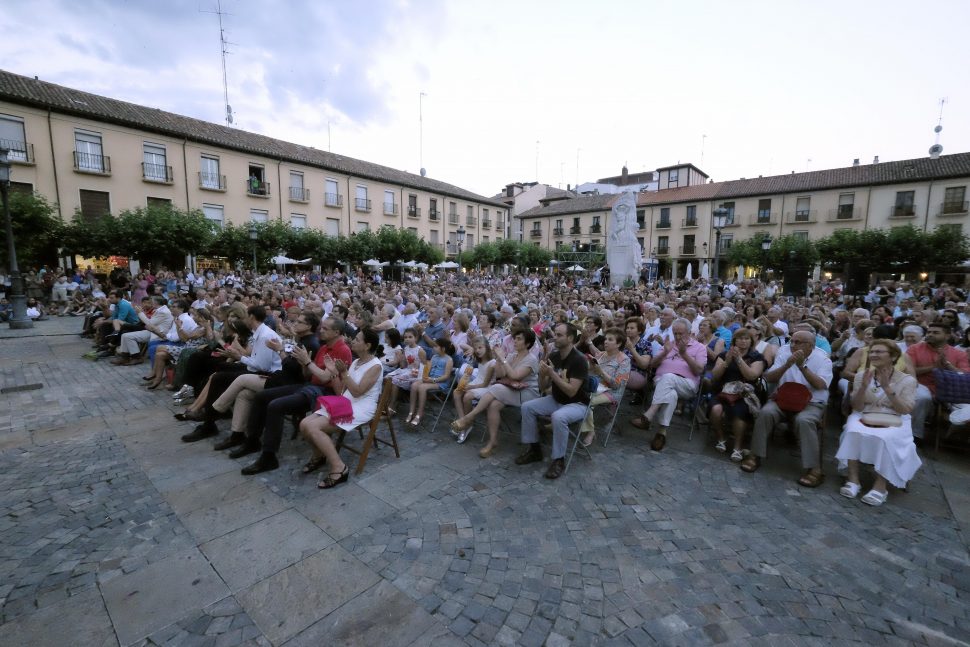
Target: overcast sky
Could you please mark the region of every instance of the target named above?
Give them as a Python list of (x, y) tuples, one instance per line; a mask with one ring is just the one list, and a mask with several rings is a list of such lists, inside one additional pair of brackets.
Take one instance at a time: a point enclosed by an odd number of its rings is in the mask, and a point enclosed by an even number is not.
[[(430, 176), (490, 196), (510, 182), (537, 180), (557, 186), (618, 174), (624, 162), (633, 173), (689, 160), (717, 180), (846, 166), (856, 157), (865, 163), (925, 156), (933, 140), (941, 96), (945, 98), (942, 140), (945, 154), (970, 151), (970, 53), (965, 32), (970, 21), (970, 1), (829, 1), (572, 2), (441, 0), (359, 0), (355, 2), (223, 0), (224, 25), (229, 42), (228, 81), (236, 127), (414, 172), (420, 169), (419, 96), (423, 91), (423, 162)], [(214, 0), (119, 1), (34, 0), (4, 3), (0, 67), (17, 73), (214, 122), (224, 121), (219, 32)]]

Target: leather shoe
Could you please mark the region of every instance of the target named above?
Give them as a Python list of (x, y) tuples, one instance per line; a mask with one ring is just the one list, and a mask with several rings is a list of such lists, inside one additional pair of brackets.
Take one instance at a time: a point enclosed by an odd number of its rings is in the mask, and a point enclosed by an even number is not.
[(274, 470), (278, 468), (279, 464), (275, 454), (267, 452), (262, 452), (257, 460), (251, 464), (243, 468), (240, 472), (244, 475), (253, 475), (268, 471)]
[(535, 462), (541, 462), (543, 459), (541, 447), (537, 444), (530, 444), (515, 460), (515, 465), (523, 465)]
[(550, 464), (544, 476), (546, 479), (557, 479), (562, 475), (565, 469), (565, 462), (563, 458), (559, 458), (553, 460)]
[(650, 428), (650, 421), (642, 415), (637, 417), (630, 420), (630, 424), (635, 427), (639, 429), (646, 430)]
[(661, 451), (664, 447), (666, 442), (666, 435), (658, 432), (655, 435), (651, 443), (651, 449), (657, 452)]
[(229, 458), (233, 459), (237, 459), (258, 451), (261, 449), (261, 443), (258, 441), (251, 441), (247, 439), (246, 441), (228, 454)]
[(221, 451), (235, 447), (244, 443), (246, 439), (245, 434), (240, 432), (232, 432), (229, 437), (215, 444), (213, 449), (217, 451)]
[(130, 361), (130, 356), (127, 354), (122, 354), (117, 357), (110, 362), (112, 365), (121, 366), (127, 366)]
[(214, 424), (208, 423), (203, 423), (202, 425), (198, 425), (193, 431), (182, 436), (181, 439), (184, 442), (195, 442), (210, 437), (218, 435), (218, 429)]

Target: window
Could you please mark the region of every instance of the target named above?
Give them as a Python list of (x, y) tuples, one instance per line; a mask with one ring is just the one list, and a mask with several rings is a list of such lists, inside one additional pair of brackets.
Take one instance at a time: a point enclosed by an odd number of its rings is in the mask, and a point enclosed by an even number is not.
[(727, 252), (730, 248), (733, 243), (733, 234), (722, 234), (720, 241), (720, 253), (723, 254)]
[(533, 220), (532, 233), (535, 234), (541, 234), (541, 223), (539, 220), (535, 220), (534, 222)]
[(470, 220), (474, 218), (474, 207), (470, 205), (469, 204), (466, 208), (466, 214), (468, 219)]
[(697, 226), (697, 218), (696, 211), (697, 207), (693, 205), (686, 207), (686, 213), (685, 226)]
[(466, 243), (465, 245), (466, 249), (470, 249), (475, 246), (474, 245), (474, 234), (468, 233), (466, 236)]
[(12, 161), (17, 161), (26, 162), (30, 161), (27, 151), (24, 123), (22, 118), (6, 115), (0, 115), (0, 146), (9, 150), (8, 155), (8, 159)]
[(309, 200), (309, 192), (304, 185), (304, 176), (302, 172), (290, 171), (289, 176), (289, 185), (290, 199), (296, 201), (304, 202)]
[(110, 213), (110, 198), (108, 192), (95, 191), (80, 189), (80, 208), (82, 217), (89, 222)]
[(682, 253), (686, 255), (695, 254), (695, 235), (685, 235), (683, 239), (683, 246)]
[(962, 224), (945, 224), (939, 226), (940, 229), (949, 231), (953, 236), (958, 237), (962, 235)]
[(572, 226), (570, 232), (574, 234), (580, 233), (581, 226), (580, 225), (580, 221), (581, 221), (580, 217), (574, 217)]
[(397, 213), (397, 206), (395, 203), (395, 192), (391, 190), (385, 190), (384, 195), (384, 213), (387, 214), (392, 215)]
[(162, 208), (172, 208), (172, 199), (152, 197), (148, 196), (147, 199), (147, 205), (150, 209), (151, 207)]
[(601, 216), (596, 215), (594, 216), (593, 217), (593, 223), (592, 221), (593, 226), (597, 226), (597, 228), (600, 224), (600, 220)]
[(268, 210), (252, 209), (250, 211), (250, 221), (257, 223), (264, 223), (268, 222)]
[(679, 186), (679, 169), (675, 169), (668, 172), (668, 187), (675, 187)]
[(771, 199), (759, 199), (757, 215), (757, 223), (762, 224), (766, 224), (771, 222)]
[(456, 216), (457, 214), (457, 206), (456, 202), (451, 201), (453, 202), (449, 202), (449, 215), (453, 215)]
[(204, 204), (203, 207), (205, 218), (213, 222), (217, 223), (220, 228), (222, 228), (224, 223), (224, 207), (220, 205), (214, 205)]
[(370, 227), (369, 223), (361, 221), (356, 222), (356, 231), (359, 233), (369, 231)]
[(438, 217), (437, 202), (437, 198), (429, 198), (429, 214), (433, 217)]
[(270, 195), (270, 185), (265, 178), (265, 169), (260, 165), (254, 164), (250, 164), (248, 174), (247, 189), (248, 195), (267, 197)]
[(963, 213), (968, 211), (968, 206), (966, 202), (966, 186), (950, 187), (945, 189), (943, 208), (943, 213)]
[(412, 233), (416, 235), (417, 235), (418, 231), (419, 230), (415, 227), (408, 227), (407, 230)]
[(340, 235), (340, 220), (333, 218), (327, 218), (325, 224), (325, 232), (327, 236), (331, 236), (336, 237)]
[(328, 179), (325, 182), (325, 206), (342, 206), (338, 189), (338, 184), (336, 180)]
[(562, 235), (563, 231), (563, 220), (558, 218), (555, 222), (554, 231), (556, 235)]
[(75, 168), (82, 171), (102, 173), (106, 173), (110, 168), (107, 163), (107, 159), (103, 155), (101, 134), (77, 130), (75, 134)]
[(641, 237), (638, 237), (637, 240), (639, 246), (641, 250), (641, 255), (644, 252), (645, 238)]
[(808, 231), (792, 231), (792, 235), (795, 239), (802, 240), (808, 240), (809, 236)]
[(728, 213), (727, 214), (726, 225), (733, 225), (735, 221), (735, 202), (731, 201), (732, 202), (725, 202), (721, 204), (721, 208), (726, 209)]
[(368, 191), (366, 186), (361, 185), (357, 185), (355, 191), (355, 209), (361, 211), (370, 211), (370, 201), (368, 198)]
[(293, 229), (306, 229), (307, 223), (307, 218), (305, 214), (291, 213), (290, 220), (290, 224)]
[(143, 144), (143, 178), (150, 181), (165, 182), (172, 182), (171, 173), (166, 163), (166, 152), (165, 147), (147, 142)]
[(220, 173), (220, 163), (219, 159), (214, 157), (202, 156), (200, 162), (200, 187), (204, 189), (225, 190), (225, 183)]
[(914, 203), (915, 195), (915, 191), (900, 191), (896, 193), (894, 210), (892, 215), (895, 217), (906, 217), (915, 215), (915, 207)]
[(429, 240), (430, 244), (435, 245), (439, 245), (439, 230), (435, 229), (431, 229), (429, 233)]
[(837, 215), (837, 219), (851, 219), (854, 214), (854, 193), (844, 193), (839, 195), (839, 199)]
[(639, 230), (645, 229), (645, 209), (638, 209), (636, 212), (637, 225)]
[(658, 227), (666, 228), (670, 228), (670, 208), (661, 208), (660, 213), (660, 222), (658, 223)]
[(483, 244), (487, 244), (491, 241), (490, 240), (489, 236), (485, 235), (484, 235), (482, 239)]
[(665, 255), (669, 253), (669, 236), (659, 236), (658, 239), (657, 251), (658, 255)]
[(810, 197), (798, 197), (796, 201), (795, 222), (808, 222), (810, 217)]

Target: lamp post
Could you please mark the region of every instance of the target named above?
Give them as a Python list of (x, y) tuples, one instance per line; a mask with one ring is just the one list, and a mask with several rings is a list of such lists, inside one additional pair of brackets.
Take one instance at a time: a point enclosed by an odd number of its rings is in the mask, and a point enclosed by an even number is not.
[(771, 247), (772, 241), (770, 234), (766, 234), (761, 243), (762, 254), (763, 258), (762, 269), (762, 283), (765, 283), (767, 275), (767, 263), (768, 253)]
[(465, 239), (466, 233), (466, 229), (460, 225), (456, 233), (457, 238), (458, 254), (458, 264), (459, 280), (463, 279), (462, 278), (462, 265), (461, 261), (462, 253), (462, 247)]
[(9, 202), (10, 176), (11, 165), (8, 160), (9, 149), (0, 147), (0, 196), (2, 200), (8, 249), (9, 269), (9, 278), (11, 286), (10, 302), (12, 307), (12, 313), (9, 320), (9, 328), (14, 329), (28, 329), (33, 327), (33, 322), (26, 316), (26, 299), (23, 280), (19, 270), (13, 233)]
[(256, 244), (258, 237), (258, 230), (255, 222), (251, 222), (249, 226), (249, 237), (253, 244), (253, 268), (254, 276), (257, 272), (257, 263)]
[(721, 229), (726, 226), (729, 214), (729, 210), (723, 207), (719, 207), (713, 211), (713, 224), (715, 231), (714, 266), (713, 281), (720, 282), (719, 264), (719, 260), (721, 248), (720, 239), (721, 241)]

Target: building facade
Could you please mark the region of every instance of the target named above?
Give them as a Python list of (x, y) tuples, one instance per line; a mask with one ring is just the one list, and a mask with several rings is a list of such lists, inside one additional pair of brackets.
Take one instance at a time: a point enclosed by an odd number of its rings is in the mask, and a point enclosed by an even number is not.
[(69, 220), (77, 213), (86, 218), (156, 203), (200, 210), (219, 225), (282, 220), (297, 228), (312, 227), (334, 236), (389, 227), (408, 229), (449, 254), (456, 253), (459, 226), (466, 230), (465, 248), (507, 237), (508, 207), (502, 203), (434, 179), (283, 141), (0, 71), (0, 145), (11, 150), (12, 180), (17, 188), (35, 190), (57, 204), (62, 219)]
[[(803, 173), (714, 183), (706, 182), (707, 176), (690, 164), (660, 169), (659, 191), (637, 193), (637, 221), (644, 258), (657, 257), (675, 276), (683, 276), (689, 263), (697, 277), (702, 264), (715, 257), (714, 209), (726, 209), (727, 224), (721, 231), (721, 253), (735, 241), (746, 240), (760, 233), (776, 237), (791, 234), (815, 241), (842, 229), (883, 229), (911, 225), (928, 232), (944, 226), (962, 233), (968, 224), (968, 187), (970, 183), (970, 152), (953, 155), (879, 163)], [(549, 248), (601, 245), (609, 228), (609, 219), (615, 195), (583, 197), (533, 209), (522, 214), (524, 239)], [(671, 186), (670, 174), (674, 172), (678, 186)]]

